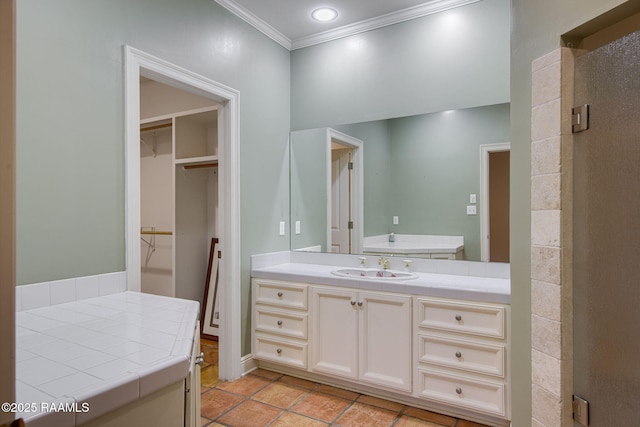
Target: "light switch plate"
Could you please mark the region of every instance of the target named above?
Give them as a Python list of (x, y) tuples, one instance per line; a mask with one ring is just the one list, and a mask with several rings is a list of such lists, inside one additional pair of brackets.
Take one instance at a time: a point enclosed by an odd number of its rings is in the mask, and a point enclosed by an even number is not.
[(394, 225), (398, 225), (399, 223), (399, 217), (397, 216), (393, 216), (393, 223)]
[(478, 203), (477, 202), (477, 198), (476, 194), (470, 194), (469, 201), (469, 203), (474, 204)]
[(467, 215), (475, 215), (477, 214), (476, 207), (475, 205), (468, 205), (467, 208)]
[(297, 234), (297, 235), (301, 233), (301, 223), (299, 220), (295, 222), (295, 234)]
[(280, 236), (284, 236), (285, 234), (285, 225), (286, 227), (285, 221), (280, 221), (279, 226), (279, 232)]

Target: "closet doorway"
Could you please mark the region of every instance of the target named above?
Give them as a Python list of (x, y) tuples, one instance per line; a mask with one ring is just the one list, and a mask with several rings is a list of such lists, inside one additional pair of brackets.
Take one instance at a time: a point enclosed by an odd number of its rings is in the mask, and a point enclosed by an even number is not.
[(493, 144), (481, 145), (481, 183), (480, 206), (481, 234), (481, 261), (486, 262), (501, 262), (508, 263), (510, 259), (510, 247), (509, 243), (510, 235), (510, 201), (510, 143)]
[[(127, 288), (131, 291), (146, 291), (202, 301), (210, 245), (206, 242), (215, 234), (219, 241), (219, 273), (219, 378), (225, 380), (238, 379), (242, 373), (241, 353), (240, 282), (239, 95), (237, 91), (131, 47), (124, 46), (126, 156)], [(151, 261), (160, 263), (157, 269), (151, 263), (151, 278), (143, 283), (143, 266), (149, 267)], [(163, 93), (173, 99), (173, 105), (164, 104), (153, 97)], [(149, 159), (156, 160), (163, 156), (150, 170)], [(142, 85), (155, 86), (155, 90), (147, 91)], [(141, 173), (150, 171), (150, 175), (142, 178)], [(153, 194), (153, 201), (142, 199)], [(161, 211), (165, 214), (153, 216)]]

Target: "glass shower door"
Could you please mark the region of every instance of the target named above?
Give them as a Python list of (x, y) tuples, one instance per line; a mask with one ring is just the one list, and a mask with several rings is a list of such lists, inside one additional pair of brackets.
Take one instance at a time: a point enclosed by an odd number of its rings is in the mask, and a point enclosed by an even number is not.
[(589, 401), (590, 427), (640, 426), (640, 53), (640, 33), (634, 33), (577, 58), (575, 73), (575, 105), (590, 104), (590, 128), (574, 136), (574, 393)]

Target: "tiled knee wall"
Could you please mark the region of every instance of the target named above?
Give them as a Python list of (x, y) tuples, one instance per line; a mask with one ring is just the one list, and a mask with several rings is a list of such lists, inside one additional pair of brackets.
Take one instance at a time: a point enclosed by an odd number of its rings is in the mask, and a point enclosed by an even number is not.
[(571, 110), (573, 101), (574, 59), (576, 51), (566, 48), (561, 48), (534, 61), (532, 65), (531, 164), (531, 246), (532, 410), (532, 427), (573, 426), (571, 400), (573, 383), (572, 270), (572, 159)]
[(28, 310), (53, 305), (106, 295), (126, 291), (126, 272), (116, 272), (98, 275), (67, 279), (20, 286), (16, 286), (16, 302), (15, 307), (16, 311)]

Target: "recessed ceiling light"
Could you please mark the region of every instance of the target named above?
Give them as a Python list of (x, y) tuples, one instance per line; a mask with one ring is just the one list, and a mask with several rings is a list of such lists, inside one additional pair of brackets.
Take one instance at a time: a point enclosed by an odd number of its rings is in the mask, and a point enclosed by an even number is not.
[(324, 8), (319, 8), (314, 10), (311, 15), (316, 20), (322, 22), (328, 22), (333, 20), (337, 18), (338, 13), (335, 9), (323, 7)]

